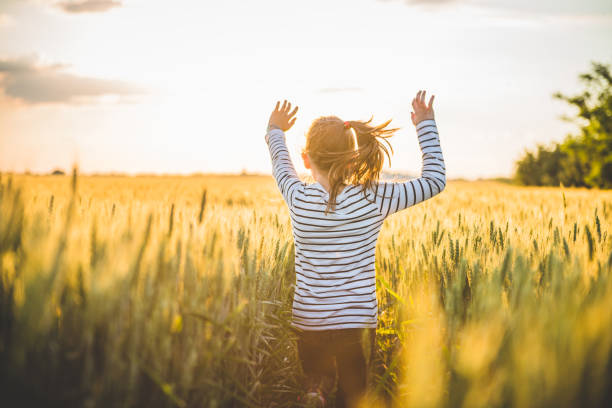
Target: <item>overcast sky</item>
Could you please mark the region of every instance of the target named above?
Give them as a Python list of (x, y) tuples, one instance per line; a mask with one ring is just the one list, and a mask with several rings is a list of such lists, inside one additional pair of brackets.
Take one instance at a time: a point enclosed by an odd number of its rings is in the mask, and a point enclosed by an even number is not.
[(410, 121), (410, 100), (420, 88), (436, 95), (436, 116), (449, 177), (510, 176), (514, 162), (526, 148), (542, 142), (558, 141), (576, 128), (558, 118), (574, 111), (551, 96), (556, 91), (572, 94), (582, 89), (576, 77), (590, 69), (592, 60), (612, 64), (612, 2), (608, 0), (559, 1), (495, 0), (316, 0), (198, 1), (114, 0), (0, 0), (0, 170), (44, 172), (77, 163), (83, 172), (172, 173), (252, 171), (270, 173), (271, 165), (264, 139), (266, 121), (277, 99), (287, 98), (301, 107), (299, 119), (286, 137), (299, 172), (304, 171), (299, 155), (307, 127), (317, 116), (335, 114), (346, 120), (391, 118), (402, 129), (391, 139), (394, 150), (390, 170), (414, 173), (421, 170), (415, 131)]

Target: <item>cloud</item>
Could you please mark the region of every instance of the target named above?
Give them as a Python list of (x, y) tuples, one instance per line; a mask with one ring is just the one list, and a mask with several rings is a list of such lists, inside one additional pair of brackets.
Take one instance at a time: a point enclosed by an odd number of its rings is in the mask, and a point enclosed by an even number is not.
[(142, 94), (143, 90), (132, 84), (123, 81), (86, 77), (64, 72), (67, 65), (60, 64), (48, 65), (41, 65), (36, 57), (25, 57), (16, 59), (0, 59), (0, 87), (7, 96), (21, 101), (27, 104), (55, 104), (88, 103), (96, 102), (101, 97), (111, 95), (121, 97)]
[(327, 88), (323, 88), (319, 89), (320, 94), (321, 93), (332, 93), (351, 92), (361, 92), (363, 89), (359, 87), (329, 87)]
[(401, 2), (407, 6), (434, 13), (451, 13), (461, 21), (460, 17), (470, 17), (475, 24), (487, 26), (514, 27), (540, 27), (544, 25), (609, 25), (612, 20), (612, 3), (603, 1), (595, 2), (577, 2), (573, 0), (540, 0), (536, 1), (528, 0), (378, 0), (384, 2)]
[(122, 1), (108, 0), (64, 0), (54, 4), (66, 13), (92, 13), (105, 12), (117, 7), (123, 6)]
[(462, 0), (405, 0), (405, 3), (411, 5), (439, 5), (444, 4), (453, 3), (461, 1)]
[[(438, 8), (449, 4), (470, 2), (472, 0), (404, 0), (402, 2), (408, 6), (413, 6), (425, 8)], [(377, 0), (384, 3), (391, 3), (397, 0)]]
[[(401, 0), (405, 5), (427, 8), (434, 8), (438, 10), (450, 8), (457, 6), (469, 7), (488, 10), (495, 10), (508, 13), (517, 12), (527, 16), (539, 16), (566, 17), (576, 16), (580, 18), (584, 18), (584, 16), (593, 17), (601, 15), (610, 15), (612, 12), (612, 3), (605, 1), (578, 2), (574, 0), (540, 0), (536, 1), (530, 0)], [(384, 2), (393, 2), (397, 0), (378, 0)]]

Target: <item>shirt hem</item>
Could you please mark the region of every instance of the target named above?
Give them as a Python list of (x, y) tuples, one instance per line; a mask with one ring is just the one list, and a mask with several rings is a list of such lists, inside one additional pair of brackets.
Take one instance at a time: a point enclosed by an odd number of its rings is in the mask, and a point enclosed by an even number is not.
[(340, 323), (332, 325), (316, 326), (307, 326), (301, 325), (296, 322), (291, 322), (291, 326), (305, 331), (314, 331), (333, 330), (337, 329), (360, 328), (377, 328), (377, 322), (363, 323), (346, 323), (344, 324)]

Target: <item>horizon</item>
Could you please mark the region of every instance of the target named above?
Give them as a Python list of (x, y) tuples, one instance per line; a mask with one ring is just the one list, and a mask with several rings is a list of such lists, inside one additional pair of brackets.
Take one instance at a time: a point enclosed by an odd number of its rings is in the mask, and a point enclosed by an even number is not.
[(575, 124), (562, 121), (559, 117), (576, 113), (566, 104), (551, 97), (557, 91), (570, 95), (582, 90), (577, 76), (589, 70), (592, 61), (612, 64), (612, 3), (603, 0), (567, 1), (453, 0), (429, 2), (418, 0), (370, 0), (296, 3), (289, 5), (281, 1), (222, 3), (186, 1), (184, 7), (168, 6), (167, 2), (138, 0), (112, 1), (4, 0), (0, 9), (0, 172), (43, 173), (77, 164), (83, 173), (174, 173), (272, 173), (264, 138), (266, 121), (277, 100), (287, 99), (301, 108), (294, 128), (287, 133), (288, 147), (299, 174), (306, 173), (299, 155), (309, 123), (316, 117), (333, 114), (347, 120), (368, 119), (372, 114), (376, 123), (391, 118), (400, 129), (390, 140), (395, 151), (390, 164), (385, 162), (386, 172), (418, 174), (421, 163), (414, 127), (410, 122), (410, 100), (419, 88), (436, 95), (434, 106), (449, 177), (467, 179), (512, 177), (515, 162), (525, 150), (558, 141), (579, 129)]
[[(134, 173), (120, 172), (81, 172), (77, 167), (77, 176), (90, 177), (187, 177), (227, 177), (263, 177), (272, 178), (273, 174), (265, 172), (203, 172), (181, 173), (168, 173), (138, 172)], [(0, 176), (6, 175), (11, 176), (55, 177), (72, 177), (72, 172), (74, 168), (67, 170), (60, 168), (55, 168), (46, 172), (36, 172), (26, 171), (20, 172), (0, 171)], [(394, 180), (418, 178), (419, 174), (399, 171), (382, 170), (380, 179), (389, 181)], [(453, 177), (447, 178), (447, 181), (482, 181), (511, 180), (511, 177), (500, 177), (477, 177), (473, 178), (459, 177)], [(298, 172), (298, 176), (303, 180), (313, 179), (311, 174), (307, 172)]]

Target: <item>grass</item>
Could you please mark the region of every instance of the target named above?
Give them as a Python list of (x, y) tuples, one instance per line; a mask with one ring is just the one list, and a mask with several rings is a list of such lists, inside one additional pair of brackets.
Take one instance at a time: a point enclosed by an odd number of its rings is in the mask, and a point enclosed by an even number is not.
[[(0, 383), (4, 400), (15, 399), (23, 405), (157, 407), (284, 407), (295, 406), (301, 383), (294, 337), (289, 327), (294, 276), (293, 245), (288, 213), (272, 178), (263, 176), (143, 177), (9, 176), (0, 177)], [(405, 407), (539, 407), (600, 406), (612, 403), (612, 246), (608, 237), (612, 206), (612, 192), (562, 188), (525, 188), (500, 183), (451, 181), (439, 197), (389, 217), (380, 234), (377, 250), (378, 299), (380, 312), (370, 405)]]

